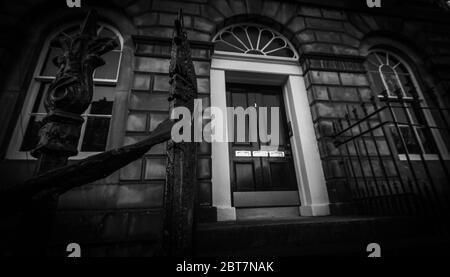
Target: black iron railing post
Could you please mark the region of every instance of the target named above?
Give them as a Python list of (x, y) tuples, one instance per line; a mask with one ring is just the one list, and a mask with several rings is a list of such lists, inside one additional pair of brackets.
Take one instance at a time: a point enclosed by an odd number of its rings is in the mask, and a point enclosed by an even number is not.
[[(354, 187), (353, 185), (356, 195), (356, 197), (354, 197), (352, 192), (353, 201), (355, 201), (358, 203), (358, 207), (363, 209), (363, 213), (367, 212), (365, 211), (366, 207), (360, 203), (363, 199), (364, 196), (363, 196), (359, 187), (358, 177), (357, 177), (352, 160), (349, 149), (348, 144), (345, 144), (346, 153), (345, 155), (343, 154), (341, 149), (342, 145), (338, 145), (337, 142), (335, 145), (338, 150), (340, 155), (344, 161), (347, 180), (348, 183), (351, 188), (351, 182), (349, 177), (348, 176), (350, 172), (354, 180)], [(337, 124), (334, 120), (333, 123), (333, 129), (334, 133), (338, 133), (338, 132), (342, 131), (343, 127), (342, 120), (340, 117)]]
[[(371, 128), (370, 121), (368, 120), (366, 121), (367, 127), (370, 131), (371, 129), (370, 136), (371, 138), (375, 149), (378, 161), (379, 161), (381, 170), (384, 177), (387, 185), (388, 191), (389, 196), (392, 197), (393, 195), (392, 190), (390, 184), (390, 179), (387, 173), (387, 171), (384, 164), (384, 160), (381, 154), (374, 132)], [(363, 113), (366, 117), (368, 114), (367, 108), (365, 102), (361, 103), (361, 108), (363, 112)], [(393, 201), (392, 203), (388, 197), (386, 200), (388, 204), (388, 206), (392, 207), (394, 206)], [(386, 196), (386, 191), (383, 191), (383, 196)], [(399, 206), (395, 208), (399, 211)], [(383, 186), (384, 189), (386, 186)]]
[[(360, 168), (361, 174), (364, 184), (365, 191), (364, 195), (367, 201), (368, 207), (367, 206), (368, 212), (372, 213), (373, 208), (373, 200), (370, 195), (371, 193), (369, 186), (364, 169), (364, 167), (360, 154), (361, 152), (357, 143), (356, 140), (352, 140), (355, 150), (357, 158), (358, 163)], [(351, 126), (351, 121), (349, 113), (346, 113), (345, 116), (348, 126)], [(352, 128), (351, 127), (348, 131), (352, 137), (354, 136)]]
[[(399, 167), (398, 162), (398, 158), (399, 157), (395, 156), (392, 146), (392, 145), (388, 139), (388, 133), (384, 124), (381, 128), (384, 138), (386, 139), (386, 143), (389, 151), (390, 157), (392, 160), (396, 174), (400, 184), (400, 186), (402, 193), (406, 193), (405, 186)], [(395, 192), (398, 198), (397, 198), (401, 207), (401, 202), (400, 194), (398, 190), (398, 188), (395, 182), (393, 183)], [(375, 96), (371, 97), (371, 102), (375, 110), (379, 110), (378, 104), (376, 102)], [(380, 114), (378, 112), (377, 114), (377, 118), (380, 122), (381, 121), (383, 120)], [(408, 206), (404, 208), (406, 213), (410, 210), (409, 204), (406, 205)], [(406, 203), (409, 203), (407, 200)]]
[[(407, 125), (412, 130), (415, 143), (419, 146), (420, 151), (419, 152), (420, 160), (422, 164), (428, 179), (430, 183), (430, 187), (437, 201), (438, 209), (438, 213), (441, 208), (440, 198), (437, 192), (435, 184), (432, 176), (430, 170), (429, 166), (425, 158), (423, 149), (414, 124), (411, 119), (408, 113), (408, 108), (405, 103), (401, 90), (397, 89), (395, 92), (398, 100), (400, 104), (400, 107), (407, 121)], [(417, 175), (415, 174), (414, 178), (417, 178)], [(419, 187), (418, 179), (416, 181)], [(400, 133), (400, 137), (404, 136)], [(405, 151), (408, 152), (406, 149), (405, 147)], [(409, 156), (409, 153), (406, 154)]]
[[(414, 169), (410, 156), (408, 148), (401, 131), (400, 128), (399, 123), (393, 109), (394, 109), (392, 105), (391, 104), (387, 91), (383, 91), (382, 93), (383, 99), (386, 103), (386, 105), (391, 116), (394, 126), (396, 130), (402, 146), (405, 152), (406, 160), (407, 158), (408, 167), (414, 180), (415, 185), (418, 192), (420, 195), (420, 186), (418, 182), (418, 177), (416, 172)], [(413, 195), (414, 191), (413, 186), (410, 185), (410, 190)], [(409, 181), (408, 184), (410, 184)]]
[[(382, 200), (380, 188), (378, 181), (377, 175), (374, 168), (373, 162), (371, 158), (371, 155), (368, 148), (366, 139), (365, 139), (363, 134), (360, 138), (360, 142), (361, 140), (365, 151), (368, 164), (373, 177), (373, 181), (375, 185), (374, 194), (377, 193), (374, 197), (374, 201), (378, 202), (378, 206), (381, 210), (382, 215), (390, 209), (385, 209), (383, 200)], [(356, 108), (355, 107), (352, 111), (354, 117), (356, 121), (359, 121), (359, 118), (358, 113)], [(361, 124), (357, 124), (358, 132), (361, 133), (363, 132), (362, 127), (361, 129)], [(349, 109), (346, 105), (347, 113), (349, 113)], [(370, 131), (370, 127), (369, 125), (369, 129)], [(370, 188), (373, 189), (373, 187)]]

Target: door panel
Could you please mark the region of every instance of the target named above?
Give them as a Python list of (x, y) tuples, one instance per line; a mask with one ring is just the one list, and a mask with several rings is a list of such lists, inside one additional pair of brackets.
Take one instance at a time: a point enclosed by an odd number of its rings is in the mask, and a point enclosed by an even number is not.
[[(227, 83), (227, 98), (228, 106), (233, 107), (242, 107), (245, 109), (252, 106), (257, 108), (259, 116), (259, 107), (267, 107), (267, 117), (260, 121), (257, 117), (257, 128), (249, 128), (249, 117), (245, 116), (246, 126), (245, 142), (236, 142), (237, 138), (236, 125), (237, 127), (237, 116), (233, 118), (235, 142), (230, 142), (230, 158), (231, 178), (232, 188), (234, 195), (239, 195), (238, 205), (248, 206), (243, 199), (251, 199), (252, 195), (256, 196), (261, 195), (270, 198), (270, 192), (283, 192), (282, 196), (274, 199), (291, 199), (288, 203), (295, 203), (298, 198), (297, 185), (291, 150), (283, 99), (281, 87), (237, 84)], [(280, 133), (279, 142), (279, 146), (275, 148), (270, 146), (270, 142), (266, 143), (260, 140), (259, 133), (260, 128), (267, 128), (270, 135), (271, 118), (270, 107), (279, 107), (279, 127)], [(252, 142), (249, 140), (250, 136), (250, 132), (256, 131), (257, 141)], [(253, 200), (249, 202), (258, 203), (263, 206), (264, 200), (258, 201)], [(265, 155), (264, 157), (257, 157), (255, 151)], [(272, 205), (275, 200), (267, 201)], [(286, 195), (293, 195), (288, 197), (284, 197)], [(260, 192), (266, 192), (262, 195)]]
[(250, 191), (255, 189), (255, 185), (254, 168), (253, 162), (236, 162), (235, 164), (236, 184), (237, 190), (246, 191)]

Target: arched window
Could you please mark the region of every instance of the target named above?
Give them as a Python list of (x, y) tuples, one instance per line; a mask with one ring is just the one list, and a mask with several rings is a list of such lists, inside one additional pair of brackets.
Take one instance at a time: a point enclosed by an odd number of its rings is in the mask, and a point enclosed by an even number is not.
[(252, 24), (243, 24), (239, 25), (233, 25), (226, 28), (221, 31), (215, 36), (213, 40), (215, 43), (215, 53), (232, 53), (240, 55), (255, 55), (259, 57), (263, 57), (279, 59), (294, 60), (298, 60), (298, 55), (291, 43), (279, 33), (266, 27)]
[[(82, 127), (78, 149), (80, 153), (79, 156), (83, 157), (96, 152), (104, 151), (106, 146), (110, 122), (112, 115), (112, 109), (114, 98), (114, 91), (118, 78), (122, 52), (123, 40), (119, 33), (113, 27), (103, 24), (99, 24), (97, 28), (97, 36), (103, 37), (116, 38), (118, 47), (102, 56), (106, 64), (96, 69), (94, 73), (94, 83), (93, 98), (91, 104), (82, 116), (84, 117), (85, 121)], [(39, 60), (35, 69), (33, 78), (30, 85), (19, 120), (8, 150), (8, 158), (15, 158), (22, 159), (29, 158), (28, 152), (34, 148), (38, 141), (38, 132), (42, 124), (42, 120), (46, 114), (44, 106), (44, 99), (50, 84), (55, 78), (58, 69), (52, 62), (54, 58), (61, 54), (61, 49), (52, 45), (52, 41), (59, 36), (64, 36), (71, 35), (79, 31), (79, 25), (73, 25), (58, 32), (48, 38), (41, 52)]]
[[(398, 122), (401, 135), (391, 124), (391, 133), (397, 148), (399, 154), (403, 157), (407, 154), (413, 155), (422, 154), (426, 157), (431, 157), (440, 150), (437, 143), (439, 134), (429, 127), (434, 125), (432, 116), (429, 110), (424, 108), (426, 105), (424, 97), (416, 77), (408, 64), (397, 55), (389, 51), (379, 49), (375, 49), (370, 52), (367, 58), (367, 66), (372, 82), (375, 91), (383, 101), (389, 101), (393, 109), (394, 117), (388, 112), (384, 113), (390, 122)], [(401, 141), (402, 137), (406, 145), (406, 150)]]

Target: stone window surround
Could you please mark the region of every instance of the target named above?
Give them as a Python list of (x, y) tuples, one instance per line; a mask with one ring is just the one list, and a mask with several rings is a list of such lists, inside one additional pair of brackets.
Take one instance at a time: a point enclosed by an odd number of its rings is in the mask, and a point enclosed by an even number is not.
[[(384, 51), (394, 56), (402, 62), (411, 74), (414, 84), (418, 92), (420, 99), (423, 99), (422, 105), (429, 106), (423, 93), (423, 87), (433, 87), (433, 81), (431, 76), (426, 71), (426, 67), (421, 57), (411, 48), (395, 40), (381, 36), (373, 36), (365, 39), (361, 45), (361, 53), (363, 57), (367, 57), (372, 51)], [(444, 160), (450, 160), (450, 154), (441, 136), (435, 129), (432, 134), (438, 148)], [(425, 118), (431, 126), (436, 126), (435, 121), (429, 110), (424, 110)], [(425, 154), (424, 158), (431, 161), (440, 159), (437, 154)], [(410, 154), (409, 157), (412, 161), (421, 160), (420, 154)], [(406, 155), (402, 154), (397, 155), (401, 161), (407, 161)], [(369, 73), (369, 83), (373, 83)]]
[[(51, 41), (57, 34), (79, 22), (72, 22), (63, 25), (50, 33), (47, 37), (40, 51), (37, 63), (34, 68), (33, 75), (26, 93), (25, 99), (19, 115), (19, 119), (16, 123), (10, 140), (7, 149), (5, 158), (11, 160), (37, 160), (27, 152), (21, 151), (18, 150), (23, 140), (24, 133), (28, 125), (30, 117), (27, 112), (30, 111), (35, 103), (37, 94), (35, 93), (39, 88), (40, 83), (36, 80), (48, 79), (52, 78), (40, 76), (40, 71), (43, 67)], [(94, 85), (96, 84), (110, 86), (115, 86), (118, 84), (120, 71), (123, 58), (124, 42), (124, 38), (117, 28), (105, 22), (100, 22), (99, 24), (113, 31), (118, 37), (120, 41), (120, 50), (121, 54), (119, 58), (116, 80), (104, 79), (94, 79)], [(77, 156), (71, 157), (68, 160), (74, 160), (83, 159), (98, 152), (79, 152)], [(108, 147), (112, 131), (110, 127), (107, 138), (107, 149)], [(113, 108), (110, 125), (112, 127), (112, 118), (115, 114), (114, 103)], [(84, 126), (86, 125), (83, 125), (81, 136), (83, 136)]]

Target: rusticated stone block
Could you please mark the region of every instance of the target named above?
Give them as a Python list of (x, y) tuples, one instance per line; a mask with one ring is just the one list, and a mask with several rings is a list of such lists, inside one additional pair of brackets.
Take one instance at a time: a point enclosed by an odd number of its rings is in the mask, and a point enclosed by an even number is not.
[(230, 0), (228, 2), (230, 6), (230, 7), (234, 13), (235, 14), (242, 14), (246, 12), (245, 0)]
[(319, 102), (314, 105), (318, 117), (327, 117), (340, 118), (346, 111), (346, 106), (345, 104), (333, 103), (325, 103)]
[(312, 43), (308, 44), (305, 44), (301, 45), (302, 52), (307, 53), (313, 52), (314, 53), (334, 53), (330, 44), (320, 43)]
[(345, 21), (344, 26), (345, 32), (349, 35), (356, 38), (361, 39), (364, 37), (364, 33), (357, 29), (352, 23), (346, 22)]
[(153, 131), (158, 125), (169, 117), (169, 116), (168, 112), (164, 113), (158, 112), (151, 112), (150, 115), (150, 124), (149, 131)]
[(228, 4), (228, 1), (216, 0), (212, 0), (210, 3), (213, 7), (223, 15), (226, 17), (230, 17), (234, 15), (234, 13)]
[(328, 89), (329, 91), (331, 100), (340, 101), (359, 101), (360, 99), (356, 88), (348, 87), (329, 87)]
[(143, 26), (152, 26), (157, 24), (158, 22), (158, 14), (154, 12), (150, 12), (134, 17), (133, 20), (135, 24), (135, 25), (140, 27)]
[[(167, 26), (172, 27), (174, 26), (174, 23), (178, 16), (177, 14), (167, 13), (162, 12), (160, 13), (159, 14), (159, 24), (163, 26)], [(184, 14), (183, 19), (185, 26), (189, 26), (186, 24), (189, 23), (190, 25), (191, 17)]]
[(205, 33), (197, 31), (190, 31), (188, 34), (189, 41), (190, 40), (205, 41), (209, 42), (211, 39), (212, 38), (210, 34)]
[(287, 3), (281, 2), (280, 6), (277, 13), (276, 12), (275, 20), (280, 23), (282, 24), (286, 24), (292, 17), (296, 15), (296, 11), (297, 5), (291, 3)]
[(324, 18), (328, 19), (345, 20), (347, 19), (345, 12), (341, 11), (325, 9), (322, 9), (322, 14)]
[(306, 27), (306, 25), (303, 17), (296, 17), (292, 19), (287, 26), (292, 32), (296, 33), (301, 31), (305, 29)]
[(140, 180), (141, 178), (142, 164), (142, 159), (139, 159), (134, 162), (124, 167), (120, 170), (120, 179), (123, 180)]
[(161, 212), (153, 211), (146, 211), (142, 212), (129, 212), (128, 238), (131, 239), (131, 238), (135, 239), (139, 238), (154, 239), (156, 240), (161, 238), (162, 234), (162, 230), (163, 218)]
[(261, 13), (262, 5), (262, 1), (258, 0), (246, 0), (247, 13), (252, 14), (259, 14)]
[(201, 15), (208, 18), (217, 24), (218, 23), (222, 22), (225, 18), (220, 12), (216, 10), (216, 8), (210, 5), (201, 5), (200, 9), (201, 11)]
[(331, 47), (334, 54), (341, 55), (358, 56), (359, 54), (359, 50), (355, 48), (347, 47), (349, 46), (339, 45), (332, 45), (332, 47)]
[(326, 180), (327, 179), (340, 178), (344, 178), (346, 177), (346, 173), (345, 168), (341, 160), (339, 159), (334, 159), (330, 160), (326, 160), (322, 162), (325, 166), (325, 170), (324, 171)]
[(301, 6), (298, 10), (298, 14), (300, 15), (307, 16), (316, 17), (320, 17), (322, 16), (321, 12), (319, 8), (305, 6)]
[(149, 1), (139, 0), (141, 1), (136, 1), (135, 3), (130, 6), (126, 7), (125, 10), (128, 14), (133, 15), (133, 16), (140, 15), (150, 10), (151, 4), (151, 2)]
[(145, 179), (148, 180), (165, 180), (166, 176), (166, 158), (157, 158), (151, 157), (147, 158), (146, 157), (145, 170)]
[(135, 60), (135, 70), (140, 71), (148, 72), (167, 73), (169, 72), (169, 68), (170, 60), (168, 59), (157, 58), (143, 57), (136, 57)]
[(341, 152), (338, 150), (340, 149), (335, 146), (333, 139), (329, 138), (322, 138), (319, 143), (319, 148), (321, 152), (321, 157), (338, 156), (340, 156)]
[(340, 77), (342, 84), (342, 85), (355, 86), (369, 86), (369, 83), (366, 75), (365, 74), (351, 73), (340, 73)]
[(167, 38), (171, 38), (173, 33), (173, 28), (169, 27), (141, 27), (140, 29), (139, 27), (138, 33), (141, 35), (151, 36), (158, 37)]
[(154, 78), (153, 91), (164, 91), (168, 92), (170, 90), (170, 86), (169, 81), (170, 80), (169, 76), (165, 75), (155, 75)]
[(148, 152), (149, 155), (165, 155), (166, 153), (166, 144), (165, 142), (156, 145), (151, 148)]
[(140, 90), (150, 90), (150, 81), (151, 79), (150, 74), (139, 73), (135, 73), (134, 75), (133, 84), (133, 89)]
[(78, 189), (73, 190), (61, 196), (59, 200), (59, 209), (80, 210), (100, 210), (117, 209), (140, 208), (157, 208), (162, 207), (162, 202), (164, 186), (164, 182), (145, 184), (123, 183), (125, 184), (90, 185), (84, 186)]
[(305, 18), (307, 28), (319, 29), (331, 31), (342, 31), (344, 30), (342, 21), (330, 20), (315, 18)]
[(352, 199), (352, 192), (349, 185), (346, 180), (335, 180), (331, 181), (327, 181), (327, 188), (329, 193), (330, 203), (344, 202), (353, 200)]
[(311, 87), (313, 99), (316, 100), (329, 100), (329, 98), (327, 88), (326, 86), (317, 86), (315, 85)]
[(209, 76), (210, 72), (210, 63), (208, 62), (193, 61), (196, 75), (201, 76)]
[(168, 111), (169, 105), (167, 100), (168, 96), (168, 93), (152, 93), (136, 92), (132, 92), (130, 98), (130, 103), (129, 105), (130, 109), (139, 110), (149, 110), (164, 111)]
[(138, 132), (144, 132), (146, 129), (147, 118), (147, 114), (145, 113), (132, 113), (128, 116), (126, 128), (127, 131)]
[(341, 43), (341, 39), (340, 34), (339, 32), (334, 32), (320, 31), (316, 31), (314, 32), (318, 42), (326, 42), (337, 43), (337, 44)]
[(319, 132), (321, 137), (330, 136), (334, 134), (333, 124), (332, 121), (328, 120), (320, 120), (316, 123), (317, 125), (317, 127), (316, 127)]
[(370, 101), (372, 97), (372, 92), (370, 88), (358, 88), (359, 93), (362, 101)]
[(208, 78), (197, 78), (197, 85), (198, 93), (210, 94), (210, 82)]
[(281, 2), (277, 1), (269, 0), (270, 1), (265, 1), (264, 0), (262, 9), (261, 14), (270, 18), (274, 18), (278, 10), (280, 3)]
[(102, 221), (101, 236), (104, 239), (123, 239), (127, 237), (128, 214), (129, 213), (107, 213)]
[(342, 43), (346, 45), (351, 47), (358, 48), (360, 45), (360, 40), (353, 38), (353, 37), (346, 34), (342, 34), (341, 32), (341, 39)]
[(297, 34), (296, 33), (296, 38), (298, 39), (301, 44), (306, 43), (312, 42), (316, 41), (315, 34), (313, 31), (307, 30), (305, 30), (301, 32)]
[(182, 9), (184, 14), (190, 14), (194, 15), (199, 14), (200, 10), (199, 4), (195, 3), (192, 3), (184, 1), (161, 0), (160, 0), (154, 0), (152, 5), (152, 9), (158, 11), (163, 11), (175, 13), (178, 13), (179, 9)]
[(216, 27), (216, 25), (211, 21), (207, 19), (200, 17), (195, 17), (193, 21), (193, 27), (197, 30), (209, 33), (213, 33)]
[(339, 79), (338, 73), (334, 72), (318, 71), (310, 71), (309, 74), (311, 78), (312, 83), (315, 84), (325, 84), (336, 85), (340, 84)]

